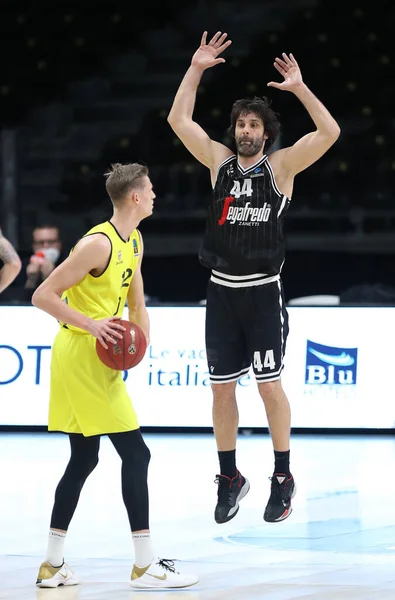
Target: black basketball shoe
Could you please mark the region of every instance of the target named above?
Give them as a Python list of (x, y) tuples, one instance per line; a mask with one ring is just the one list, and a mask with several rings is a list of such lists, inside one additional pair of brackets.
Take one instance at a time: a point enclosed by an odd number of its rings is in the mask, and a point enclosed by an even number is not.
[(268, 522), (279, 522), (289, 517), (292, 512), (291, 500), (296, 495), (296, 486), (292, 475), (287, 475), (279, 473), (275, 473), (271, 479), (271, 494), (264, 513), (264, 520)]
[(232, 479), (224, 475), (217, 475), (215, 481), (218, 485), (218, 501), (215, 510), (215, 521), (219, 524), (225, 523), (231, 520), (237, 513), (239, 509), (239, 502), (248, 492), (250, 488), (250, 485), (247, 479), (242, 476), (237, 470), (235, 475)]

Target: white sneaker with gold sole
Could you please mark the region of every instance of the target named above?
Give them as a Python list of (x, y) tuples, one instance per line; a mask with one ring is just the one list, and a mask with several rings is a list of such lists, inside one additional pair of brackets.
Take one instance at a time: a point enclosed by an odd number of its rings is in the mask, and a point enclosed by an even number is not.
[(130, 584), (132, 588), (147, 589), (184, 588), (197, 584), (199, 580), (197, 576), (189, 573), (181, 573), (177, 571), (174, 566), (174, 561), (165, 559), (158, 559), (158, 562), (149, 564), (149, 566), (141, 568), (134, 564)]
[(36, 583), (37, 586), (41, 588), (55, 588), (59, 586), (70, 586), (79, 584), (79, 581), (69, 566), (65, 562), (59, 567), (54, 567), (48, 562), (43, 562), (40, 567)]

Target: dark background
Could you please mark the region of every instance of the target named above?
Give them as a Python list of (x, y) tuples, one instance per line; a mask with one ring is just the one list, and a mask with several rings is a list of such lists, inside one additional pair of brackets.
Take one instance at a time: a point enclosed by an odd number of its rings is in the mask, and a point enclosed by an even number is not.
[[(337, 119), (343, 132), (334, 147), (318, 162), (296, 178), (294, 194), (286, 222), (287, 257), (283, 272), (286, 299), (311, 294), (340, 294), (354, 285), (379, 283), (391, 287), (394, 281), (395, 223), (394, 192), (395, 177), (394, 52), (395, 8), (388, 2), (253, 1), (240, 2), (170, 1), (154, 9), (152, 4), (124, 2), (20, 2), (7, 0), (1, 3), (0, 36), (0, 147), (1, 169), (0, 224), (23, 258), (31, 254), (31, 230), (37, 225), (48, 223), (59, 225), (66, 252), (87, 229), (111, 215), (111, 206), (105, 191), (103, 174), (112, 162), (146, 161), (157, 196), (155, 214), (140, 225), (145, 241), (144, 279), (147, 294), (164, 302), (197, 302), (204, 297), (209, 273), (198, 263), (197, 252), (204, 226), (205, 209), (210, 193), (209, 173), (180, 144), (166, 121), (173, 97), (204, 31), (227, 31), (233, 42), (225, 57), (227, 63), (205, 72), (199, 90), (194, 117), (215, 140), (231, 143), (226, 134), (232, 104), (237, 98), (267, 94), (281, 118), (282, 130), (279, 147), (290, 145), (314, 127), (304, 108), (292, 94), (265, 87), (268, 80), (281, 80), (271, 63), (283, 52), (292, 52), (298, 60), (305, 82)], [(2, 301), (18, 300), (17, 290), (12, 288), (2, 295)]]

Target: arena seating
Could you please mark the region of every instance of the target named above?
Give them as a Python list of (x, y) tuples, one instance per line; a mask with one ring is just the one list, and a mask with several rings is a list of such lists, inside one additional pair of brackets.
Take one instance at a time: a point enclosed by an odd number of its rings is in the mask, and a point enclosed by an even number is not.
[(205, 2), (171, 2), (147, 14), (144, 5), (116, 7), (108, 3), (78, 2), (39, 3), (28, 8), (10, 0), (2, 4), (0, 51), (8, 57), (0, 77), (0, 111), (1, 127), (17, 127), (20, 208), (22, 238), (26, 244), (39, 206), (40, 219), (66, 215), (90, 223), (107, 204), (102, 173), (115, 161), (140, 160), (149, 164), (160, 202), (151, 227), (154, 232), (160, 219), (202, 220), (210, 189), (208, 174), (186, 151), (168, 127), (166, 118), (179, 83), (199, 42), (203, 21), (213, 31), (220, 26), (235, 40), (228, 52), (227, 63), (205, 73), (198, 94), (195, 118), (216, 140), (231, 143), (226, 133), (232, 101), (242, 96), (269, 95), (282, 121), (281, 146), (291, 144), (314, 126), (305, 111), (292, 95), (265, 86), (268, 80), (280, 78), (271, 63), (282, 51), (295, 53), (307, 83), (339, 121), (343, 133), (333, 149), (309, 171), (298, 176), (290, 211), (289, 230), (299, 234), (318, 227), (320, 231), (391, 228), (395, 171), (395, 121), (393, 117), (394, 93), (392, 74), (395, 57), (391, 42), (395, 21), (395, 8), (382, 0), (371, 4), (352, 2), (344, 5), (320, 2), (252, 2), (241, 8), (239, 2), (216, 3), (215, 10)]

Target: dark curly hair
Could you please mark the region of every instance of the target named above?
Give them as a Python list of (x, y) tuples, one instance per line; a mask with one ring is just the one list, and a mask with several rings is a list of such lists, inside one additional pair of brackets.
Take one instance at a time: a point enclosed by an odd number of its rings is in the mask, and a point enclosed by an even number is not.
[(228, 134), (234, 138), (235, 136), (235, 129), (238, 118), (243, 115), (254, 113), (263, 120), (265, 132), (268, 136), (265, 146), (265, 150), (269, 149), (271, 145), (275, 142), (280, 132), (280, 123), (278, 119), (278, 115), (270, 108), (271, 101), (266, 97), (258, 97), (256, 96), (253, 98), (240, 99), (234, 102), (231, 112), (231, 124), (228, 130)]

